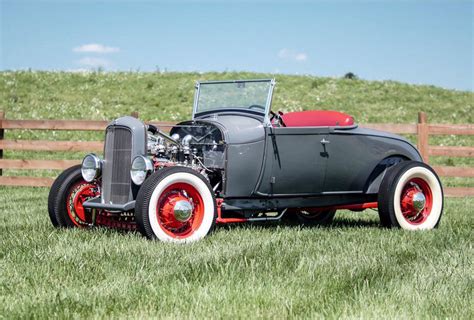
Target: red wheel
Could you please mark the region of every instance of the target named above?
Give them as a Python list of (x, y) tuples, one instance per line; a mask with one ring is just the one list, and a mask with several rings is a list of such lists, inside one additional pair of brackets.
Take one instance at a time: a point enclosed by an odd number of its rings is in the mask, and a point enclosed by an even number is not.
[(438, 177), (434, 171), (427, 165), (421, 162), (407, 161), (396, 165), (388, 170), (379, 188), (379, 196), (378, 205), (381, 221), (384, 226), (393, 227), (399, 227), (409, 230), (432, 229), (438, 225), (442, 214), (444, 201), (442, 187)]
[(156, 213), (158, 222), (164, 231), (170, 236), (176, 238), (185, 238), (190, 235), (201, 226), (204, 215), (204, 205), (202, 197), (193, 185), (185, 183), (174, 183), (165, 189), (159, 198), (156, 208)]
[(98, 196), (97, 189), (97, 185), (89, 183), (82, 181), (75, 184), (70, 190), (67, 196), (66, 200), (67, 202), (66, 207), (68, 215), (71, 221), (75, 226), (80, 227), (88, 226), (92, 223), (92, 219), (91, 215), (86, 213), (84, 209), (82, 204), (89, 199), (94, 198)]
[(199, 173), (189, 168), (177, 167), (170, 167), (158, 171), (148, 178), (141, 187), (137, 196), (135, 210), (135, 215), (138, 229), (148, 238), (180, 243), (199, 240), (206, 236), (215, 224), (217, 213), (214, 194), (208, 181)]
[(81, 172), (81, 166), (79, 165), (66, 170), (56, 179), (51, 188), (48, 200), (48, 211), (52, 222), (55, 227), (84, 227), (89, 226), (92, 222), (92, 214), (84, 209), (82, 205), (86, 200), (99, 196), (99, 189), (95, 183), (89, 183), (83, 180)]
[(424, 180), (420, 178), (413, 178), (406, 183), (402, 191), (400, 201), (400, 206), (402, 214), (406, 221), (411, 224), (416, 225), (422, 224), (428, 217), (432, 210), (433, 201), (433, 197), (431, 189), (428, 183)]

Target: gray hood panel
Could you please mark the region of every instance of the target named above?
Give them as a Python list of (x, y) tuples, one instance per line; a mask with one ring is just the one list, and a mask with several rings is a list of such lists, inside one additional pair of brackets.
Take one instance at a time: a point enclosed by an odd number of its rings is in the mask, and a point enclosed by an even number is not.
[(226, 143), (231, 144), (235, 144), (250, 143), (265, 140), (265, 131), (262, 122), (252, 117), (240, 115), (228, 114), (201, 119), (197, 119), (196, 122), (203, 121), (215, 124), (223, 130)]

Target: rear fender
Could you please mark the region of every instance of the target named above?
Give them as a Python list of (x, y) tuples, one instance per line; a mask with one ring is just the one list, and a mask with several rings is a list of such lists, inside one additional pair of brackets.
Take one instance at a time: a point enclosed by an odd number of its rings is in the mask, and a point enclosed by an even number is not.
[(374, 194), (378, 193), (380, 185), (388, 169), (393, 166), (401, 162), (411, 160), (404, 156), (399, 155), (395, 156), (391, 156), (382, 160), (374, 169), (370, 175), (364, 188), (365, 193), (370, 194)]

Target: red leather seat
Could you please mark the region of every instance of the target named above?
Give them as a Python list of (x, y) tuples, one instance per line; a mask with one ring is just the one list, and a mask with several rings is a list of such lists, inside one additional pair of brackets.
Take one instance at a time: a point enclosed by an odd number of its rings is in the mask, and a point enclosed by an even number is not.
[(310, 111), (291, 112), (280, 115), (287, 127), (304, 127), (327, 126), (350, 126), (354, 125), (354, 119), (352, 116), (339, 112), (335, 111), (315, 110)]

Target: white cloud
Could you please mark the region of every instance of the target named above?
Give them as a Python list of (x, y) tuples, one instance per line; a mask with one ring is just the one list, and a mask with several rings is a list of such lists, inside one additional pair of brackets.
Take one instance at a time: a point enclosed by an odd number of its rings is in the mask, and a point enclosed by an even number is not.
[(291, 49), (285, 48), (283, 48), (278, 52), (278, 56), (280, 59), (289, 60), (300, 62), (304, 62), (308, 59), (308, 55), (306, 53), (302, 52), (297, 52)]
[(307, 54), (305, 53), (299, 53), (295, 55), (295, 60), (298, 61), (306, 61), (307, 59)]
[(106, 46), (101, 44), (91, 43), (92, 44), (87, 44), (83, 45), (73, 48), (74, 53), (75, 52), (84, 53), (96, 53), (103, 54), (119, 52), (121, 48)]
[(106, 59), (93, 57), (85, 57), (77, 61), (79, 64), (84, 66), (96, 68), (97, 67), (106, 67), (110, 65), (110, 61)]

